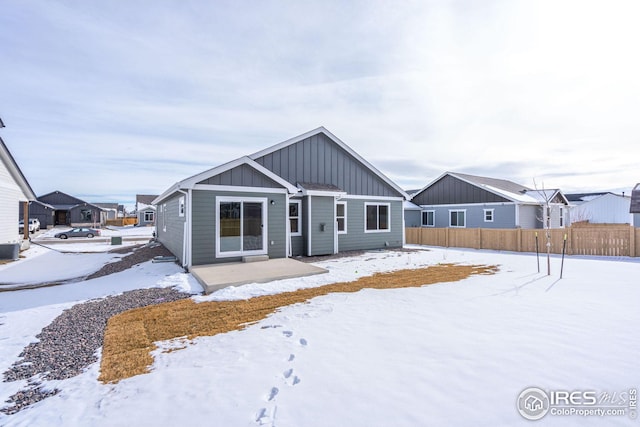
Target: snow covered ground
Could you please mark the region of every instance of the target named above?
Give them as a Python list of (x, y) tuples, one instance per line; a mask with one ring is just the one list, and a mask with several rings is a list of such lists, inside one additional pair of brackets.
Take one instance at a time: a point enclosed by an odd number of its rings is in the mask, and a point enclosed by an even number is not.
[[(178, 340), (162, 343), (150, 373), (105, 386), (97, 381), (99, 363), (94, 364), (82, 375), (52, 384), (62, 392), (12, 416), (0, 414), (0, 426), (176, 426), (376, 426), (631, 425), (640, 425), (628, 416), (589, 417), (548, 415), (539, 421), (526, 421), (518, 412), (516, 402), (520, 391), (533, 386), (547, 390), (592, 391), (618, 394), (640, 386), (640, 336), (637, 329), (640, 322), (640, 262), (634, 259), (602, 260), (571, 257), (565, 260), (564, 278), (559, 280), (560, 258), (552, 258), (552, 277), (537, 272), (535, 255), (481, 251), (431, 248), (417, 252), (371, 252), (361, 256), (319, 262), (329, 274), (228, 288), (198, 300), (238, 299), (352, 279), (377, 272), (453, 262), (500, 265), (500, 271), (494, 276), (475, 276), (460, 282), (436, 284), (420, 288), (363, 291), (349, 294), (332, 294), (284, 308), (268, 318), (243, 330), (211, 337), (200, 337), (189, 343)], [(37, 333), (64, 309), (79, 301), (142, 287), (179, 285), (184, 289), (197, 290), (198, 285), (175, 265), (146, 263), (127, 271), (85, 282), (34, 290), (0, 294), (0, 369), (5, 370)], [(18, 387), (11, 383), (0, 383), (0, 398), (3, 402)], [(167, 352), (168, 348), (187, 347), (179, 351)]]

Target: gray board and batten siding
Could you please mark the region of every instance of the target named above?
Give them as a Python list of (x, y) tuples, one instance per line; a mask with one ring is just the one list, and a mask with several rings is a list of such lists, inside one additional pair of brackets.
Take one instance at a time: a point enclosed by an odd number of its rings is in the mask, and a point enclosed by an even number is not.
[(449, 175), (446, 175), (423, 191), (419, 193), (411, 200), (414, 204), (422, 206), (427, 205), (461, 204), (470, 203), (485, 203), (510, 202), (512, 201), (496, 194), (463, 181)]
[(282, 186), (263, 174), (246, 164), (242, 164), (222, 173), (199, 182), (199, 184), (237, 186), (251, 187), (274, 188), (282, 188)]
[(401, 197), (401, 194), (372, 171), (324, 134), (320, 132), (303, 140), (254, 159), (258, 163), (294, 185), (301, 183), (316, 183), (336, 186), (347, 194), (389, 197)]
[(184, 255), (184, 246), (183, 248), (186, 216), (180, 216), (178, 212), (179, 208), (179, 199), (184, 196), (180, 193), (175, 194), (157, 206), (156, 229), (158, 240), (182, 262)]

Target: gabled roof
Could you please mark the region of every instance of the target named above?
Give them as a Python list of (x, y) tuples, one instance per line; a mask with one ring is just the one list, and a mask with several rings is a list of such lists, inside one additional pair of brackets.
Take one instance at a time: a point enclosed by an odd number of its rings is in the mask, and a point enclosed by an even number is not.
[(448, 175), (455, 178), (504, 198), (516, 203), (529, 204), (539, 204), (539, 200), (525, 193), (531, 189), (511, 181), (480, 176), (454, 172), (445, 172), (437, 178), (411, 196), (411, 200), (424, 191), (443, 178)]
[[(49, 208), (57, 210), (69, 210), (79, 206), (90, 206), (102, 211), (105, 209), (95, 204), (90, 203), (76, 197), (57, 190), (40, 196), (34, 201), (37, 203)], [(70, 199), (71, 203), (49, 203), (42, 200), (41, 199), (54, 194), (60, 194), (65, 196)]]
[(381, 172), (362, 157), (345, 143), (323, 126), (317, 128), (287, 140), (252, 154), (249, 157), (254, 160), (304, 140), (317, 134), (322, 133), (344, 150), (381, 179), (383, 181), (390, 186), (406, 199), (409, 199), (409, 195), (401, 188)]
[(637, 183), (632, 192), (630, 209), (630, 213), (640, 213), (640, 183)]
[(448, 175), (513, 202), (523, 204), (540, 204), (552, 200), (559, 195), (568, 205), (568, 201), (559, 189), (544, 189), (540, 190), (532, 189), (508, 180), (487, 177), (455, 172), (445, 172), (426, 186), (411, 195), (412, 199)]
[(158, 197), (158, 195), (141, 195), (137, 194), (136, 197), (136, 203), (141, 203), (147, 205), (151, 205), (154, 199)]
[(153, 200), (151, 204), (158, 204), (172, 194), (181, 189), (193, 189), (196, 184), (202, 181), (220, 174), (241, 165), (246, 164), (269, 178), (277, 183), (287, 190), (291, 194), (298, 192), (298, 188), (293, 185), (248, 157), (245, 156), (226, 163), (190, 177), (175, 184)]
[(608, 194), (610, 193), (608, 192), (592, 192), (588, 193), (571, 193), (565, 194), (566, 198), (571, 202), (584, 202), (603, 195)]
[[(15, 182), (22, 191), (25, 197), (29, 200), (35, 200), (36, 196), (21, 170), (2, 139), (0, 137), (0, 160), (5, 164), (7, 169)], [(0, 128), (5, 126), (3, 125), (0, 119)]]

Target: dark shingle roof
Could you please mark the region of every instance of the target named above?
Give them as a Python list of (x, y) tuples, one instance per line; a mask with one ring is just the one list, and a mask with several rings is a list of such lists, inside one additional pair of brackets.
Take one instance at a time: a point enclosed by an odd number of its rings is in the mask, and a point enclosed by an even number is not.
[(136, 195), (136, 203), (143, 203), (141, 204), (151, 205), (154, 199), (158, 197), (158, 195)]
[(524, 194), (528, 191), (531, 191), (531, 189), (519, 184), (506, 180), (460, 173), (454, 172), (450, 172), (451, 175), (459, 177), (470, 182), (482, 185), (487, 185), (505, 191), (512, 193), (520, 194)]

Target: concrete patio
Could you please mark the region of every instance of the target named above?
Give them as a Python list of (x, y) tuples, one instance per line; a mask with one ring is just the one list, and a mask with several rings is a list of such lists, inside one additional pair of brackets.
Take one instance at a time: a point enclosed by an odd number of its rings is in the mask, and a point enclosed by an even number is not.
[(237, 286), (250, 283), (263, 283), (275, 280), (301, 277), (325, 273), (328, 270), (289, 258), (281, 258), (258, 262), (241, 262), (192, 266), (190, 272), (202, 286), (206, 294), (210, 293), (228, 286)]

